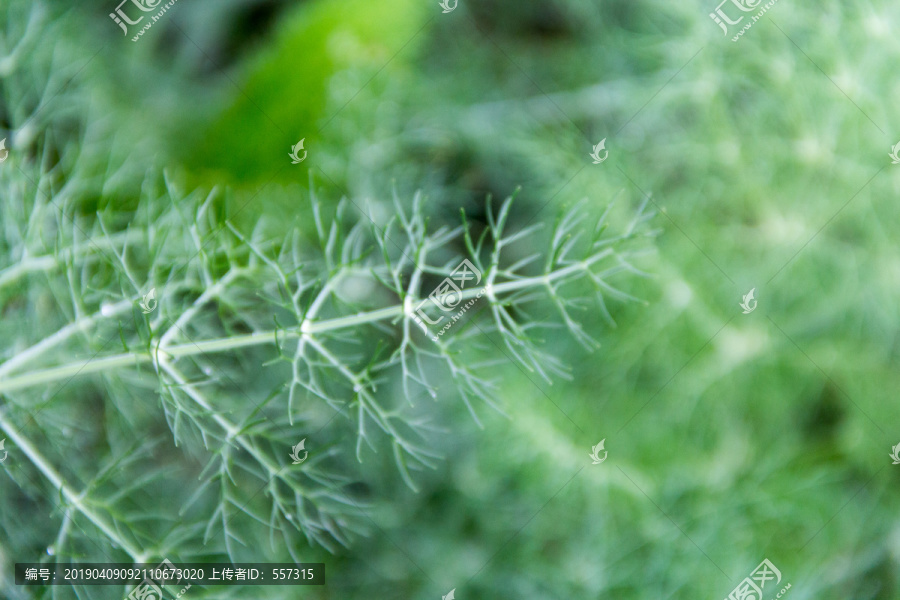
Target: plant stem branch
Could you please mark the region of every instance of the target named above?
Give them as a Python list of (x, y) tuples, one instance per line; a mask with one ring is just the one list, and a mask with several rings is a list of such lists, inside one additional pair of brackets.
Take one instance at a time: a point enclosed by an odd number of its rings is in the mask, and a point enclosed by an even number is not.
[(69, 504), (85, 516), (113, 542), (119, 546), (132, 557), (135, 562), (142, 562), (144, 557), (143, 553), (128, 541), (121, 538), (114, 527), (88, 503), (84, 502), (84, 495), (74, 492), (55, 469), (26, 438), (19, 435), (18, 431), (6, 418), (4, 414), (0, 411), (0, 428), (4, 433), (29, 459)]
[(44, 352), (59, 345), (74, 334), (85, 331), (98, 321), (126, 311), (133, 307), (134, 300), (125, 300), (105, 307), (93, 315), (80, 318), (47, 337), (40, 342), (18, 353), (7, 361), (0, 365), (0, 380), (5, 375), (19, 366), (28, 363)]
[[(404, 303), (362, 313), (318, 321), (304, 321), (298, 329), (283, 331), (270, 330), (237, 336), (204, 340), (158, 348), (162, 357), (172, 358), (217, 352), (276, 342), (276, 333), (293, 337), (303, 334), (311, 335), (356, 327), (404, 315)], [(55, 367), (34, 371), (17, 376), (0, 379), (0, 394), (15, 390), (48, 383), (80, 375), (84, 375), (152, 362), (154, 353), (146, 351), (135, 351), (82, 362), (75, 362)], [(524, 278), (492, 285), (493, 295), (539, 286), (582, 272), (588, 271), (591, 265), (611, 254), (612, 250), (607, 249), (583, 261), (575, 263), (545, 275)], [(462, 292), (461, 301), (473, 298), (484, 292), (484, 288), (473, 288)]]

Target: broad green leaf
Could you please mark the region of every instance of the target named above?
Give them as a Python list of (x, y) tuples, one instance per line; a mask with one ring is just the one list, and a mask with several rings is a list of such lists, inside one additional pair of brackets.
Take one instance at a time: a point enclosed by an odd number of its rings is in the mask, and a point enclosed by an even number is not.
[[(412, 0), (389, 0), (375, 3), (364, 0), (351, 0), (339, 2), (315, 2), (303, 5), (280, 28), (273, 43), (250, 60), (241, 73), (229, 75), (240, 89), (234, 89), (233, 100), (229, 106), (193, 131), (192, 140), (184, 146), (184, 160), (203, 184), (212, 185), (227, 182), (241, 187), (262, 185), (277, 175), (276, 181), (306, 183), (308, 168), (319, 144), (329, 133), (328, 128), (318, 131), (339, 107), (326, 107), (328, 85), (333, 75), (347, 69), (359, 69), (364, 75), (360, 88), (373, 76), (387, 79), (415, 54), (415, 47), (423, 38), (419, 33), (427, 21), (428, 11), (423, 3)], [(305, 138), (304, 148), (310, 153), (306, 167), (282, 168), (291, 166), (288, 154), (301, 138)]]

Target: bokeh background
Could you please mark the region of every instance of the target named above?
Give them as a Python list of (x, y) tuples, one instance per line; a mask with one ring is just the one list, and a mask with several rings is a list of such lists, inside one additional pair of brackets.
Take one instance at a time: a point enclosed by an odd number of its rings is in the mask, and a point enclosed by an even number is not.
[[(135, 44), (109, 18), (114, 2), (11, 2), (0, 8), (0, 123), (12, 158), (0, 166), (0, 201), (13, 201), (35, 182), (25, 176), (54, 150), (54, 186), (75, 191), (72, 207), (89, 222), (101, 208), (107, 215), (149, 210), (144, 204), (169, 200), (145, 192), (167, 186), (204, 196), (215, 189), (219, 217), (277, 240), (295, 229), (308, 238), (310, 188), (332, 207), (342, 197), (368, 202), (375, 214), (390, 215), (393, 198), (425, 197), (426, 213), (435, 223), (453, 223), (461, 209), (481, 221), (486, 196), (503, 199), (518, 190), (513, 227), (553, 220), (564, 207), (587, 198), (587, 214), (616, 201), (613, 213), (617, 226), (631, 216), (644, 198), (657, 212), (652, 225), (661, 231), (638, 265), (649, 277), (622, 277), (621, 287), (640, 301), (607, 302), (615, 327), (594, 306), (581, 316), (600, 348), (588, 354), (564, 330), (544, 337), (543, 346), (572, 371), (550, 385), (506, 360), (499, 350), (497, 401), (506, 415), (480, 406), (480, 429), (451, 389), (423, 408), (440, 427), (427, 442), (443, 458), (414, 476), (418, 492), (405, 486), (387, 452), (346, 463), (355, 499), (365, 508), (359, 532), (330, 553), (317, 544), (296, 547), (305, 560), (326, 562), (328, 586), (190, 589), (188, 597), (437, 599), (455, 588), (456, 598), (723, 598), (766, 557), (781, 570), (790, 598), (900, 599), (900, 468), (888, 454), (900, 441), (897, 293), (900, 293), (900, 165), (892, 165), (888, 153), (900, 137), (900, 6), (886, 0), (852, 3), (779, 1), (736, 44), (708, 16), (716, 7), (710, 2), (515, 0), (464, 1), (446, 15), (435, 0), (180, 1)], [(99, 587), (39, 590), (12, 585), (12, 564), (54, 559), (107, 560), (91, 546), (74, 544), (48, 555), (64, 520), (39, 472), (22, 460), (0, 472), (0, 597), (123, 597), (124, 590)], [(2, 290), (4, 359), (41, 338), (21, 315), (41, 282), (35, 278)], [(111, 452), (105, 445), (45, 432), (56, 423), (28, 424), (60, 464), (85, 463), (81, 475)], [(80, 397), (54, 396), (51, 414), (91, 421), (79, 407)], [(154, 463), (179, 482), (178, 450), (163, 440), (169, 462)], [(288, 149), (303, 137), (310, 157), (299, 166), (289, 164)], [(2, 396), (5, 415), (42, 399)], [(746, 316), (738, 306), (742, 295), (755, 288), (758, 308)], [(608, 460), (590, 465), (590, 447), (605, 438)], [(591, 146), (606, 138), (606, 162), (591, 165)], [(101, 383), (86, 392), (111, 420)], [(336, 435), (328, 443), (352, 455), (354, 440)], [(140, 514), (118, 516), (125, 527)]]

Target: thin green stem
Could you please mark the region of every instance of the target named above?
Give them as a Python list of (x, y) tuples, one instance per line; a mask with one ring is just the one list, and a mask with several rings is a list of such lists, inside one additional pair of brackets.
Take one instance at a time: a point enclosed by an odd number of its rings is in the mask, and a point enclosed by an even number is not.
[(88, 503), (84, 501), (84, 494), (77, 493), (67, 484), (56, 470), (28, 440), (19, 434), (17, 429), (6, 419), (4, 414), (0, 411), (0, 430), (14, 443), (16, 448), (24, 453), (71, 507), (75, 508), (86, 517), (112, 541), (130, 555), (135, 562), (142, 562), (144, 558), (144, 553), (118, 534), (115, 527), (111, 524)]
[[(285, 331), (270, 330), (243, 335), (205, 340), (163, 347), (159, 349), (161, 355), (172, 358), (225, 351), (245, 347), (276, 342), (276, 332), (283, 336), (297, 337), (303, 334), (315, 334), (362, 326), (371, 323), (395, 318), (404, 314), (403, 303), (377, 310), (318, 321), (304, 321), (298, 329)], [(0, 394), (20, 389), (89, 374), (152, 362), (153, 351), (134, 351), (126, 353), (79, 362), (74, 362), (59, 366), (35, 371), (12, 377), (0, 379)], [(607, 256), (611, 251), (607, 250), (582, 261), (545, 275), (525, 278), (493, 285), (492, 290), (493, 295), (546, 284), (589, 269), (591, 265)], [(468, 300), (483, 293), (484, 288), (473, 288), (462, 292), (460, 300)]]
[[(80, 254), (66, 248), (56, 255), (48, 255), (24, 257), (14, 265), (0, 271), (0, 288), (16, 282), (21, 278), (32, 273), (50, 271), (65, 265), (74, 257), (86, 260), (99, 260), (105, 257), (91, 251)], [(144, 238), (143, 232), (136, 230), (128, 230), (128, 231), (100, 238), (91, 244), (95, 248), (100, 251), (107, 249), (113, 249)]]

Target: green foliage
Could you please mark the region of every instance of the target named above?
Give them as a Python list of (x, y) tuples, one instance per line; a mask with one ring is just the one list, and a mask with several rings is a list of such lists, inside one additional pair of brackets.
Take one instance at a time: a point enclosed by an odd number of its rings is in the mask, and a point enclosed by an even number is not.
[[(15, 137), (14, 155), (2, 178), (11, 198), (1, 207), (5, 229), (0, 276), (7, 344), (0, 365), (0, 430), (9, 443), (2, 500), (7, 507), (29, 500), (33, 513), (49, 514), (58, 533), (34, 530), (48, 551), (35, 553), (33, 538), (17, 538), (19, 520), (6, 510), (0, 520), (11, 553), (107, 561), (156, 559), (311, 560), (310, 554), (350, 547), (357, 534), (371, 532), (365, 509), (381, 497), (366, 498), (353, 490), (364, 475), (359, 466), (387, 449), (401, 478), (414, 490), (422, 469), (435, 467), (441, 454), (432, 448), (437, 424), (420, 405), (425, 398), (446, 400), (455, 395), (476, 420), (484, 405), (496, 406), (493, 352), (478, 349), (481, 335), (493, 336), (523, 368), (547, 381), (566, 370), (535, 341), (550, 324), (523, 319), (531, 307), (553, 307), (561, 323), (586, 347), (591, 343), (576, 314), (583, 309), (583, 295), (624, 296), (609, 281), (631, 267), (631, 243), (648, 233), (642, 210), (620, 236), (609, 235), (604, 212), (595, 230), (583, 230), (580, 223), (593, 209), (576, 205), (546, 235), (547, 251), (530, 253), (542, 224), (516, 229), (510, 223), (513, 200), (485, 207), (486, 226), (463, 219), (461, 225), (429, 228), (420, 195), (407, 208), (395, 197), (393, 218), (383, 223), (344, 200), (332, 208), (310, 195), (306, 218), (314, 222), (315, 244), (296, 228), (283, 239), (268, 238), (266, 222), (244, 232), (224, 217), (220, 191), (185, 193), (174, 179), (110, 153), (106, 170), (116, 177), (100, 177), (95, 136), (105, 130), (83, 108), (80, 135)], [(478, 301), (485, 317), (456, 322), (451, 335), (422, 330), (413, 318), (422, 298), (460, 262), (459, 247), (480, 272), (481, 287), (466, 289), (461, 300)], [(96, 198), (127, 192), (133, 186), (112, 187), (117, 180), (142, 182), (136, 201), (115, 203)], [(312, 456), (301, 465), (291, 465), (288, 450), (303, 438)], [(138, 304), (152, 288), (159, 305)], [(14, 100), (21, 89), (8, 87)]]
[[(233, 103), (210, 121), (206, 107), (187, 107), (195, 120), (189, 130), (196, 143), (178, 146), (188, 166), (205, 174), (200, 180), (209, 185), (223, 182), (258, 187), (276, 177), (278, 181), (293, 181), (292, 172), (281, 169), (289, 149), (302, 138), (314, 156), (326, 142), (328, 133), (320, 129), (328, 120), (327, 109), (334, 109), (329, 97), (334, 72), (382, 73), (387, 77), (395, 76), (414, 55), (417, 44), (405, 45), (425, 26), (426, 14), (421, 3), (408, 0), (392, 0), (375, 3), (364, 0), (353, 0), (339, 3), (319, 1), (305, 4), (285, 16), (270, 44), (239, 69), (239, 75), (219, 84), (227, 87)], [(352, 92), (341, 100), (348, 103), (364, 83), (353, 79)], [(240, 93), (233, 94), (236, 85)]]
[[(895, 242), (897, 173), (886, 153), (896, 141), (896, 7), (884, 0), (861, 6), (780, 2), (735, 44), (707, 16), (716, 3), (463, 0), (451, 15), (425, 2), (409, 13), (374, 3), (277, 3), (276, 32), (245, 41), (233, 63), (218, 68), (224, 29), (206, 25), (254, 3), (234, 0), (228, 9), (187, 3), (131, 50), (98, 54), (74, 20), (52, 14), (28, 27), (25, 2), (5, 6), (4, 60), (2, 109), (14, 151), (0, 169), (3, 212), (0, 339), (4, 340), (0, 385), (10, 453), (0, 493), (0, 593), (19, 599), (28, 592), (6, 584), (12, 562), (53, 555), (84, 560), (144, 551), (186, 556), (321, 559), (329, 565), (327, 588), (251, 590), (254, 597), (437, 598), (455, 586), (457, 598), (596, 598), (723, 597), (765, 556), (793, 583), (788, 597), (896, 598), (898, 588), (897, 468), (886, 455), (897, 437), (896, 362), (900, 252)], [(659, 209), (657, 252), (640, 263), (654, 278), (639, 278), (623, 263), (605, 262), (592, 274), (646, 303), (607, 301), (625, 297), (608, 289), (597, 303), (591, 275), (557, 288), (530, 287), (566, 238), (554, 239), (551, 215), (578, 240), (576, 263), (596, 252), (591, 226), (613, 197), (606, 240), (624, 231), (646, 194)], [(519, 234), (499, 260), (514, 288), (447, 332), (445, 355), (405, 317), (402, 300), (419, 272), (415, 297), (425, 296), (464, 255), (490, 272), (495, 241)], [(300, 328), (320, 292), (342, 280), (320, 309), (329, 328), (303, 344)], [(302, 166), (288, 165), (289, 145), (322, 128)], [(88, 490), (81, 507), (54, 489), (44, 463), (76, 492)], [(160, 294), (160, 307), (146, 319), (134, 303), (153, 285)], [(305, 436), (311, 459), (293, 467), (286, 452)], [(605, 136), (610, 159), (590, 166), (589, 148)], [(246, 588), (191, 590), (199, 597), (246, 596)], [(591, 466), (587, 451), (605, 437), (609, 460)], [(743, 316), (737, 302), (754, 286), (760, 307)], [(117, 361), (74, 376), (97, 351)], [(287, 468), (254, 498), (248, 492), (277, 466)], [(156, 122), (125, 112), (143, 99)], [(631, 238), (611, 245), (631, 266)], [(514, 204), (485, 204), (486, 195), (504, 199), (519, 185)], [(85, 587), (74, 594), (97, 599), (110, 591)], [(424, 269), (416, 253), (434, 242)], [(545, 272), (574, 274), (553, 260)], [(560, 209), (586, 197), (575, 214)], [(538, 254), (518, 275), (511, 267)], [(313, 496), (300, 506), (295, 488)]]

